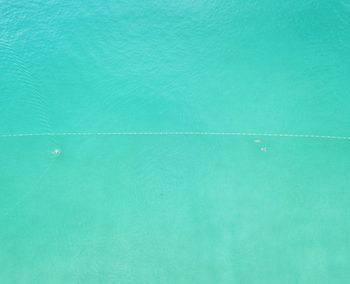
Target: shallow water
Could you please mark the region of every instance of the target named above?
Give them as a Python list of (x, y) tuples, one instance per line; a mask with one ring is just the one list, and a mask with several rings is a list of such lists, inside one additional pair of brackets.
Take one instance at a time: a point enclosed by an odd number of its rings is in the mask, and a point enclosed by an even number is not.
[[(321, 283), (347, 283), (350, 278), (349, 204), (350, 132), (350, 51), (350, 5), (344, 1), (141, 1), (0, 1), (0, 283)], [(198, 131), (216, 135), (197, 135)], [(171, 134), (167, 133), (183, 132), (196, 134)], [(242, 135), (221, 135), (222, 132)]]

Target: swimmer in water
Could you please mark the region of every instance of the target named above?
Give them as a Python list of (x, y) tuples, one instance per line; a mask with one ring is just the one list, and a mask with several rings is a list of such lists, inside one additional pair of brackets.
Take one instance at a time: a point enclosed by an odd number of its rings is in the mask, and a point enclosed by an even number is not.
[(55, 149), (51, 151), (51, 154), (55, 156), (59, 156), (61, 153), (62, 152), (58, 149)]

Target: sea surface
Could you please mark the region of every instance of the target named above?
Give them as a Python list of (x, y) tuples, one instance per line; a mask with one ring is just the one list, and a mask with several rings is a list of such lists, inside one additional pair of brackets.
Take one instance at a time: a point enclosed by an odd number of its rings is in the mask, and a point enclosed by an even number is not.
[(134, 1), (0, 0), (0, 284), (104, 283), (239, 283), (254, 284), (323, 283), (342, 284), (350, 282), (350, 4), (348, 0), (220, 0), (152, 0)]

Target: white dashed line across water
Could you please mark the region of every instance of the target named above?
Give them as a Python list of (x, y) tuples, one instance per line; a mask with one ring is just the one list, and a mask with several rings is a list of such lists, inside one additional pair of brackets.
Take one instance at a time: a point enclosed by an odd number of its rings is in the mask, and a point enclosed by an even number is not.
[(298, 138), (307, 138), (322, 139), (345, 140), (350, 140), (350, 136), (336, 136), (324, 135), (302, 134), (290, 134), (268, 133), (261, 133), (239, 132), (223, 132), (185, 131), (166, 131), (162, 132), (60, 132), (38, 133), (28, 133), (6, 134), (0, 134), (0, 138), (22, 137), (43, 136), (133, 136), (131, 135), (138, 136), (243, 136), (266, 137), (275, 137)]

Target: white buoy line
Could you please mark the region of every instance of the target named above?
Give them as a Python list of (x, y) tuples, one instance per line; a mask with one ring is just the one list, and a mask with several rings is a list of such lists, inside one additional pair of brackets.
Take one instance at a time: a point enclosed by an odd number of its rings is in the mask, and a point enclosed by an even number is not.
[(41, 136), (41, 137), (50, 136), (237, 136), (241, 137), (245, 136), (262, 137), (274, 137), (297, 138), (307, 138), (320, 139), (343, 140), (350, 140), (350, 136), (338, 136), (324, 135), (302, 134), (291, 134), (269, 133), (262, 133), (240, 132), (218, 132), (196, 131), (164, 131), (156, 132), (150, 131), (152, 132), (58, 132), (36, 133), (24, 133), (4, 134), (0, 134), (0, 138), (30, 137)]

